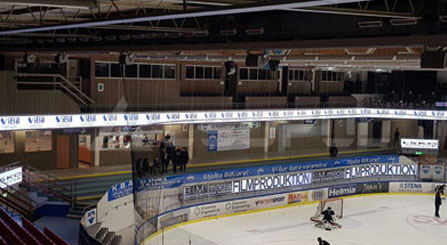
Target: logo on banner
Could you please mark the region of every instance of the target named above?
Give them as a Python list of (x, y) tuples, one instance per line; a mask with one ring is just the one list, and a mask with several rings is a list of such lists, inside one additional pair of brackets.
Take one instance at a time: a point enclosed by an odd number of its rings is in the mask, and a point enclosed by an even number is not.
[(178, 113), (169, 113), (167, 114), (166, 115), (167, 119), (170, 120), (180, 120), (180, 114)]
[(87, 223), (86, 227), (92, 226), (92, 225), (96, 224), (96, 209), (93, 209), (87, 212)]
[(31, 127), (38, 127), (43, 125), (44, 123), (45, 125), (45, 117), (43, 116), (31, 116), (33, 117), (28, 117), (28, 122)]
[(208, 151), (212, 152), (216, 152), (217, 151), (218, 137), (217, 131), (208, 131)]
[(62, 115), (60, 116), (56, 116), (56, 121), (59, 126), (69, 126), (72, 122), (73, 124), (73, 116), (69, 115)]
[(96, 123), (96, 115), (81, 115), (80, 118), (81, 123), (85, 124), (89, 124), (90, 125), (94, 123), (95, 121)]
[(21, 182), (22, 180), (22, 167), (18, 167), (20, 168), (13, 169), (2, 173), (0, 173), (0, 186), (1, 188), (5, 188), (7, 186), (13, 185)]
[(0, 123), (2, 124), (4, 128), (13, 128), (17, 127), (20, 123), (20, 118), (18, 117), (1, 117), (0, 119)]
[(186, 113), (185, 116), (187, 119), (197, 119), (197, 113)]
[(308, 192), (300, 192), (298, 193), (289, 193), (288, 196), (288, 202), (289, 204), (293, 203), (297, 203), (308, 202)]
[(125, 114), (124, 117), (125, 121), (130, 124), (136, 124), (138, 121), (138, 114)]
[(105, 114), (107, 115), (103, 115), (103, 119), (106, 124), (115, 124), (116, 121), (117, 123), (118, 118), (116, 114)]
[(152, 114), (147, 114), (146, 117), (147, 120), (158, 121), (161, 119), (161, 115), (156, 113)]
[(338, 197), (351, 195), (356, 194), (357, 190), (356, 186), (352, 185), (354, 186), (346, 186), (334, 188), (329, 188), (328, 193), (328, 198), (333, 198)]
[(406, 183), (401, 183), (399, 184), (399, 188), (397, 192), (406, 192), (419, 193), (423, 192), (423, 187), (422, 183), (414, 183), (408, 182)]
[(323, 200), (324, 198), (324, 191), (322, 190), (315, 190), (313, 191), (312, 192), (312, 200)]
[(281, 196), (283, 197), (265, 198), (267, 199), (256, 200), (255, 203), (256, 206), (268, 205), (280, 203), (285, 201), (285, 196)]

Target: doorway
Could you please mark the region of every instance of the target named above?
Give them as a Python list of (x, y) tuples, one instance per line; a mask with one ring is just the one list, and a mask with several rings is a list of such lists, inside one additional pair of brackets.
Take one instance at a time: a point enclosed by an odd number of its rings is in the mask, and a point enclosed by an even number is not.
[(70, 136), (68, 135), (58, 135), (57, 138), (57, 163), (57, 167), (58, 169), (69, 168), (70, 166)]

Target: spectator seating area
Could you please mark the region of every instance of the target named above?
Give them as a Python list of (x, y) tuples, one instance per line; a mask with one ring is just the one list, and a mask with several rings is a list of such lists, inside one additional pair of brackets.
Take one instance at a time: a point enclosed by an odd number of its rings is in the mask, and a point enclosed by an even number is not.
[(43, 232), (36, 228), (30, 221), (23, 217), (21, 219), (21, 225), (17, 220), (12, 218), (4, 209), (0, 208), (0, 245), (20, 245), (24, 244), (35, 245), (69, 245), (64, 240), (47, 228), (45, 227)]

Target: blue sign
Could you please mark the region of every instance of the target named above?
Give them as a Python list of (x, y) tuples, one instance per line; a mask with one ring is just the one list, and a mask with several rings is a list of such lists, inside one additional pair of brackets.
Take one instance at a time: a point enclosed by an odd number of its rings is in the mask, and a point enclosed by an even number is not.
[(130, 180), (128, 181), (117, 184), (111, 186), (108, 191), (108, 200), (109, 202), (131, 194), (133, 193), (133, 182)]
[(374, 164), (378, 163), (387, 164), (399, 163), (399, 155), (375, 155), (373, 156), (356, 157), (341, 159), (332, 159), (307, 162), (300, 162), (263, 166), (256, 167), (221, 170), (201, 172), (171, 176), (164, 178), (156, 179), (150, 178), (137, 180), (135, 184), (136, 191), (149, 190), (165, 188), (174, 188), (186, 184), (214, 181), (255, 176), (282, 173), (304, 171), (311, 171), (321, 169), (326, 169), (338, 167), (343, 167), (366, 164)]
[(215, 152), (217, 151), (217, 131), (208, 131), (208, 151)]

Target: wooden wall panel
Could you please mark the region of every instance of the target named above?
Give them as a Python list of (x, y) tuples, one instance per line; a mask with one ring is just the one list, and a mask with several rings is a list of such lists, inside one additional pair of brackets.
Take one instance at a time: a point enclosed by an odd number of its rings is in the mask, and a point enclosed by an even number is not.
[(309, 82), (305, 81), (307, 82), (289, 82), (287, 90), (288, 94), (310, 94), (311, 92), (311, 87), (312, 85), (310, 81)]
[(79, 105), (61, 91), (57, 90), (17, 90), (16, 80), (13, 76), (14, 72), (6, 71), (0, 71), (0, 113), (4, 115), (37, 114), (46, 114), (69, 113), (79, 113)]
[(344, 89), (344, 83), (343, 81), (337, 82), (333, 82), (321, 81), (319, 87), (319, 92), (322, 94), (336, 94), (343, 93)]
[(305, 97), (301, 96), (299, 97), (295, 97), (295, 107), (298, 108), (312, 108), (319, 107), (320, 105), (320, 97), (312, 96), (314, 97)]
[(287, 107), (287, 97), (280, 97), (271, 96), (267, 97), (246, 97), (245, 100), (245, 104), (247, 109), (266, 108), (283, 108)]
[(192, 94), (204, 95), (223, 96), (224, 92), (224, 83), (220, 81), (212, 80), (183, 80), (180, 84), (180, 94), (182, 95), (186, 94), (187, 95), (194, 95)]
[(129, 150), (103, 150), (101, 151), (100, 152), (100, 166), (109, 166), (122, 165), (126, 165), (131, 164), (131, 151)]
[(274, 81), (241, 81), (238, 83), (238, 87), (237, 89), (238, 93), (243, 94), (273, 94), (277, 92), (278, 90), (278, 82)]

